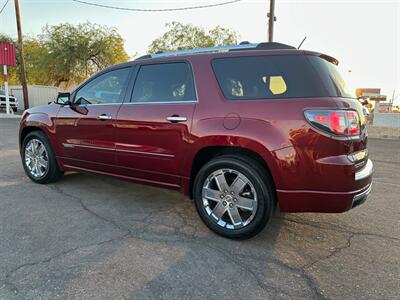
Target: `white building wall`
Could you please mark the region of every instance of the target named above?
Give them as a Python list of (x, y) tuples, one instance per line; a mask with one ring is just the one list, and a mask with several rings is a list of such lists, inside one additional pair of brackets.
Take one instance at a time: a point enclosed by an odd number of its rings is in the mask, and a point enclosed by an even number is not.
[(374, 116), (373, 123), (374, 126), (383, 127), (389, 127), (400, 128), (400, 113), (384, 113), (374, 112)]
[[(58, 91), (56, 87), (48, 86), (32, 85), (28, 85), (28, 89), (29, 103), (30, 107), (38, 106), (42, 105), (46, 105), (50, 102), (55, 100), (58, 94)], [(10, 93), (16, 97), (18, 101), (18, 110), (24, 110), (24, 102), (23, 95), (22, 86), (9, 86)]]

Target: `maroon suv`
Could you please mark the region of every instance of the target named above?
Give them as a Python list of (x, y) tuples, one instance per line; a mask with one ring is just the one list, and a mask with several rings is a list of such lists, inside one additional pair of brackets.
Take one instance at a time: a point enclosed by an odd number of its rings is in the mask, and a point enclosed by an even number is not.
[(79, 86), (71, 93), (60, 94), (56, 102), (44, 107), (37, 107), (27, 110), (23, 116), (20, 129), (20, 143), (22, 162), (27, 175), (36, 183), (55, 182), (68, 170), (103, 174), (182, 191), (193, 199), (200, 217), (210, 229), (221, 235), (232, 238), (245, 238), (255, 235), (266, 225), (278, 204), (282, 212), (344, 212), (365, 201), (371, 189), (373, 166), (368, 158), (366, 125), (361, 105), (349, 95), (336, 68), (338, 61), (328, 55), (300, 50), (280, 43), (261, 43), (154, 54), (103, 70)]

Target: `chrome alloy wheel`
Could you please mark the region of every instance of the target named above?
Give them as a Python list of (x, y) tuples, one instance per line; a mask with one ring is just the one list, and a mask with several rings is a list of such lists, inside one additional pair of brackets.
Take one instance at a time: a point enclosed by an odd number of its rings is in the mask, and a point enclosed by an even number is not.
[(44, 176), (47, 172), (49, 163), (47, 150), (42, 142), (38, 139), (33, 138), (26, 144), (25, 149), (25, 164), (31, 175), (35, 178), (40, 178)]
[(253, 219), (257, 210), (257, 194), (253, 185), (249, 179), (243, 174), (235, 170), (229, 169), (219, 169), (208, 176), (203, 186), (202, 193), (202, 199), (204, 208), (209, 216), (220, 226), (229, 229), (238, 229), (247, 226)]

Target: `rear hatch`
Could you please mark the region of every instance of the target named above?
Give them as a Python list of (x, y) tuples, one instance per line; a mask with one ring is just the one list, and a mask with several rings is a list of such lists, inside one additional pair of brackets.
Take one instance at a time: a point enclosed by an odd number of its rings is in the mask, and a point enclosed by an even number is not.
[(353, 135), (348, 133), (350, 158), (354, 159), (356, 170), (362, 168), (368, 159), (367, 142), (367, 135), (366, 120), (360, 102), (354, 98), (351, 93), (347, 90), (346, 85), (342, 77), (337, 68), (338, 62), (337, 60), (329, 56), (322, 54), (317, 55), (305, 55), (317, 73), (321, 81), (330, 97), (335, 97), (335, 100), (339, 109), (356, 111), (358, 115), (358, 120), (359, 132)]

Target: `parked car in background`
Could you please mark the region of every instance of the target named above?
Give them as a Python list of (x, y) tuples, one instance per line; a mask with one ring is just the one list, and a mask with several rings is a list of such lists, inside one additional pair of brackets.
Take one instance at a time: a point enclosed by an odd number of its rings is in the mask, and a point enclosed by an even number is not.
[[(10, 107), (15, 113), (18, 109), (18, 100), (13, 95), (9, 95), (9, 99)], [(6, 108), (6, 102), (5, 91), (0, 89), (0, 109), (5, 110)]]
[(19, 136), (22, 162), (27, 175), (36, 183), (50, 183), (59, 179), (68, 170), (107, 175), (181, 191), (193, 199), (200, 217), (208, 227), (220, 235), (231, 238), (249, 238), (262, 230), (270, 219), (276, 207), (285, 212), (315, 212), (336, 213), (346, 211), (364, 202), (371, 190), (373, 164), (368, 157), (366, 124), (361, 104), (348, 93), (336, 68), (338, 61), (329, 55), (301, 50), (280, 43), (260, 43), (146, 55), (134, 61), (114, 66), (102, 71), (86, 81), (71, 93), (60, 93), (56, 103), (27, 110), (22, 117)]

